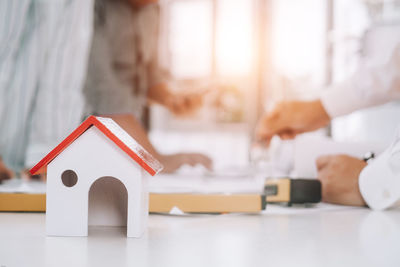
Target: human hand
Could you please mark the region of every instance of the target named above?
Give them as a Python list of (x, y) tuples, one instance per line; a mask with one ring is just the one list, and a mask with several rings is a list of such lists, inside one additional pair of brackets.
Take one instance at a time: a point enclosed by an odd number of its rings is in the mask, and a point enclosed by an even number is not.
[(328, 156), (322, 156), (317, 159), (316, 163), (318, 171), (318, 178), (321, 182), (322, 186), (322, 200), (325, 202), (337, 204), (356, 206), (365, 206), (366, 204), (360, 192), (358, 182), (360, 173), (364, 167), (366, 167), (367, 163), (359, 159), (345, 155), (332, 155)]
[(190, 116), (194, 114), (203, 104), (203, 95), (200, 93), (178, 93), (176, 94), (171, 94), (164, 102), (164, 104), (174, 115), (182, 117)]
[(160, 83), (150, 87), (148, 91), (148, 99), (164, 106), (171, 111), (174, 115), (181, 116), (190, 116), (195, 112), (202, 106), (203, 102), (203, 97), (206, 92), (187, 92), (177, 93), (173, 92), (169, 86), (165, 83)]
[(20, 174), (22, 179), (25, 180), (35, 180), (46, 181), (46, 173), (42, 173), (33, 175), (30, 173), (29, 169), (24, 169)]
[(175, 171), (181, 167), (183, 165), (187, 164), (191, 166), (194, 166), (198, 164), (202, 165), (208, 169), (212, 169), (212, 161), (208, 156), (198, 153), (177, 153), (179, 154), (166, 155), (162, 155), (160, 158), (161, 163), (164, 165), (163, 173), (171, 173)]
[(272, 111), (265, 114), (262, 117), (259, 121), (256, 130), (256, 138), (260, 141), (268, 144), (273, 136), (277, 135), (282, 139), (293, 139), (297, 134), (315, 130), (327, 125), (331, 121), (320, 100), (310, 101), (311, 102), (301, 101), (280, 102)]
[(0, 157), (0, 183), (4, 180), (10, 179), (14, 176), (14, 172), (12, 170), (8, 169)]
[(129, 3), (135, 8), (141, 8), (147, 5), (151, 4), (158, 3), (158, 0), (129, 0)]

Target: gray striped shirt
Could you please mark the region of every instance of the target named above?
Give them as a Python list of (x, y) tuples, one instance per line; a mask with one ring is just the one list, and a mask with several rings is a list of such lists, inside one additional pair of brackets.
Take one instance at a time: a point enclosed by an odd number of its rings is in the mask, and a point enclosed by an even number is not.
[(91, 39), (93, 4), (92, 0), (0, 0), (0, 153), (7, 166), (17, 171), (34, 165), (72, 130), (77, 126), (81, 119), (83, 107), (82, 88), (86, 70), (89, 44)]

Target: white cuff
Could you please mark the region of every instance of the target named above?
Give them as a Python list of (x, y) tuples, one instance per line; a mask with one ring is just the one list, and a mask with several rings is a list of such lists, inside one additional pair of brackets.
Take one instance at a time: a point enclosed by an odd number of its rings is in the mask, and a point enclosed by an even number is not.
[(370, 208), (377, 210), (382, 210), (397, 205), (400, 199), (400, 151), (394, 151), (394, 146), (392, 145), (361, 172), (359, 179), (359, 189), (365, 201)]

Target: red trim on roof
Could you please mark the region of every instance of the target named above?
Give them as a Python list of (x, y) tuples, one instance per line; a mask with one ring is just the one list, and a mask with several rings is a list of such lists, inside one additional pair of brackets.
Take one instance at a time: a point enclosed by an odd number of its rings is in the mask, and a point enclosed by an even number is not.
[(45, 172), (48, 164), (56, 157), (67, 147), (73, 142), (88, 129), (92, 126), (96, 126), (99, 130), (116, 144), (120, 148), (126, 153), (151, 175), (153, 176), (160, 170), (156, 170), (151, 167), (141, 158), (125, 144), (105, 126), (94, 116), (90, 116), (77, 128), (66, 138), (48, 154), (37, 164), (29, 171), (33, 175)]

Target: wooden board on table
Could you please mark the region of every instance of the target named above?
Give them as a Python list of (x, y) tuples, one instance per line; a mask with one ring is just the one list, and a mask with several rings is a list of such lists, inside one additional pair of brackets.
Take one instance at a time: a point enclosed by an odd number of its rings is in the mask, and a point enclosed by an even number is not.
[[(262, 196), (257, 194), (172, 194), (161, 194), (151, 193), (149, 199), (149, 211), (156, 213), (168, 213), (175, 207), (179, 208), (181, 211), (189, 213), (229, 213), (233, 212), (240, 213), (253, 213), (261, 211), (265, 208), (265, 202)], [(44, 194), (7, 193), (0, 193), (0, 211), (16, 211), (39, 212), (44, 212), (46, 208), (46, 195)]]

